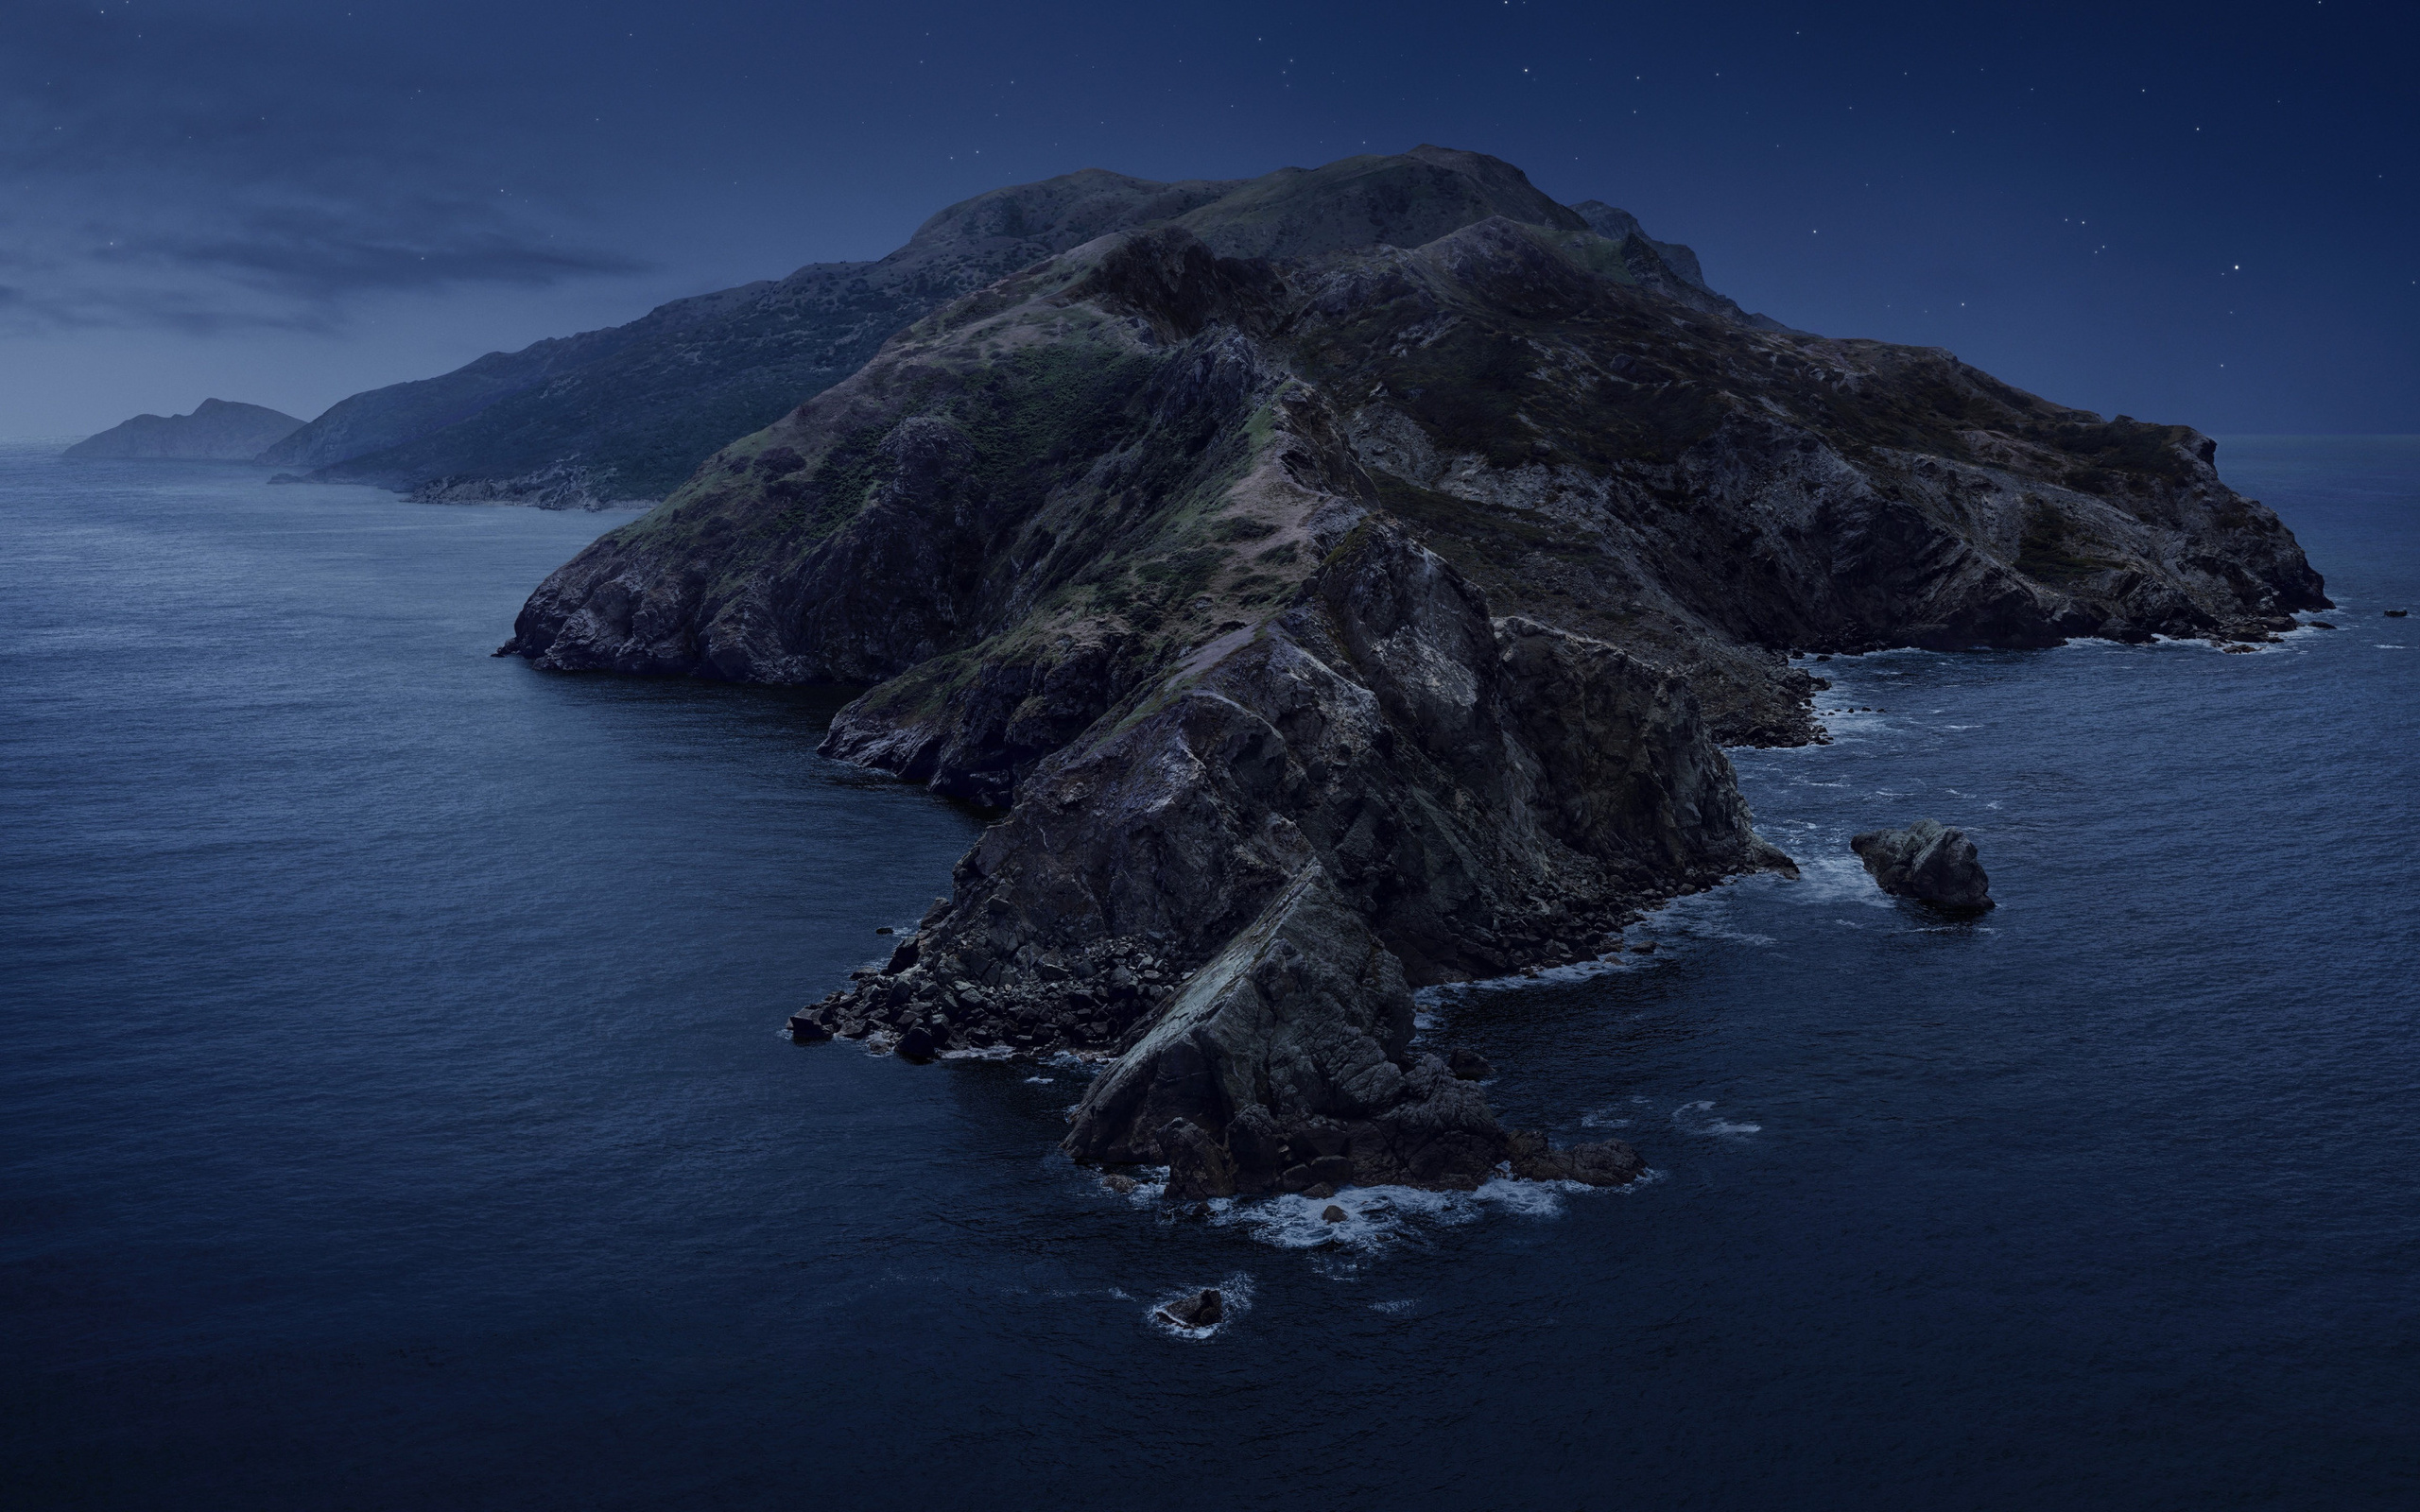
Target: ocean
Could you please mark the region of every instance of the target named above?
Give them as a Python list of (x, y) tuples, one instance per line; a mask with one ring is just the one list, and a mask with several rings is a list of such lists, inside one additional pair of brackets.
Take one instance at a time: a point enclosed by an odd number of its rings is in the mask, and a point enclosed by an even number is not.
[[(414, 504), (369, 489), (278, 486), (247, 466), (62, 462), (60, 443), (0, 444), (0, 1494), (24, 1508), (915, 1507), (2404, 1508), (2420, 1500), (2420, 629), (2382, 612), (2420, 601), (2420, 438), (2232, 438), (2221, 471), (2291, 524), (2342, 608), (2255, 655), (2188, 644), (1832, 659), (1828, 746), (1733, 753), (1761, 830), (1805, 866), (1682, 901), (1633, 931), (1655, 954), (1426, 995), (1428, 1039), (1481, 1050), (1508, 1121), (1634, 1143), (1654, 1174), (1622, 1191), (1345, 1192), (1342, 1225), (1283, 1198), (1187, 1220), (1107, 1190), (1054, 1149), (1085, 1068), (963, 1061), (925, 1067), (783, 1037), (784, 1016), (872, 960), (932, 901), (985, 816), (814, 753), (838, 695), (541, 673), (491, 655), (529, 587), (618, 516)], [(1924, 816), (1970, 831), (2000, 907), (1954, 924), (1875, 892), (1845, 845), (1854, 832)], [(1201, 1338), (1153, 1324), (1153, 1303), (1203, 1284), (1227, 1290), (1229, 1320)]]

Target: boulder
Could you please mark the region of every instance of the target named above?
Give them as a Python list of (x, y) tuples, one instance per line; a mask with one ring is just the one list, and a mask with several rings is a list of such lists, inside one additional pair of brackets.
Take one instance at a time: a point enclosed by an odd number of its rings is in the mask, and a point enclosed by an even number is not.
[(1616, 1141), (1584, 1143), (1560, 1148), (1551, 1146), (1543, 1131), (1529, 1130), (1513, 1136), (1508, 1157), (1514, 1175), (1527, 1180), (1572, 1180), (1598, 1187), (1622, 1186), (1644, 1173), (1646, 1163), (1628, 1144)]
[(1157, 1131), (1157, 1143), (1170, 1169), (1165, 1194), (1169, 1201), (1184, 1201), (1236, 1194), (1236, 1166), (1227, 1149), (1201, 1126), (1180, 1117), (1171, 1120)]
[(1159, 1318), (1180, 1327), (1197, 1329), (1216, 1326), (1223, 1319), (1223, 1299), (1219, 1291), (1214, 1288), (1205, 1288), (1198, 1294), (1185, 1297), (1161, 1306), (1157, 1311)]
[(1950, 913), (1978, 913), (1996, 906), (1988, 892), (1989, 880), (1978, 858), (1976, 847), (1963, 832), (1925, 818), (1904, 829), (1866, 832), (1852, 838), (1851, 847), (1885, 893), (1917, 900)]
[(1482, 1080), (1495, 1076), (1495, 1069), (1477, 1051), (1464, 1047), (1459, 1047), (1449, 1051), (1446, 1060), (1448, 1068), (1458, 1079), (1475, 1081)]
[(826, 1041), (833, 1038), (833, 1031), (817, 1021), (810, 1008), (792, 1015), (788, 1021), (788, 1029), (796, 1043), (811, 1043)]

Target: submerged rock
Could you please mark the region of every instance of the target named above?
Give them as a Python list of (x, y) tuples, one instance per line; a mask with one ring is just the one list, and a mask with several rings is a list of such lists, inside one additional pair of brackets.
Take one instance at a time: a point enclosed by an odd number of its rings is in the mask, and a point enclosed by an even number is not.
[(1893, 895), (1912, 898), (1948, 912), (1978, 913), (1996, 906), (1988, 892), (1989, 881), (1971, 840), (1961, 831), (1926, 818), (1901, 830), (1865, 832), (1853, 837), (1851, 847), (1884, 891)]

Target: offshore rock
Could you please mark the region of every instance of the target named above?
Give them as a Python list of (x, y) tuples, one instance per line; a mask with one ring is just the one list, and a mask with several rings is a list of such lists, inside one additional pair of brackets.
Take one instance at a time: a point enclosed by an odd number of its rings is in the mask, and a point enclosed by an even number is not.
[(1926, 818), (1903, 830), (1863, 832), (1852, 838), (1851, 847), (1886, 894), (1911, 898), (1949, 912), (1977, 913), (1996, 906), (1988, 895), (1988, 878), (1978, 858), (1976, 847), (1963, 832)]

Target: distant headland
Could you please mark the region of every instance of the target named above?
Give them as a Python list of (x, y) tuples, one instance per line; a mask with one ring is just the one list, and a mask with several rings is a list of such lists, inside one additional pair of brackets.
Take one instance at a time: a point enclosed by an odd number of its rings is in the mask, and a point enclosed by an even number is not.
[(271, 408), (213, 398), (204, 400), (190, 415), (167, 416), (142, 413), (67, 450), (67, 456), (95, 459), (165, 459), (248, 461), (303, 427), (307, 422)]

